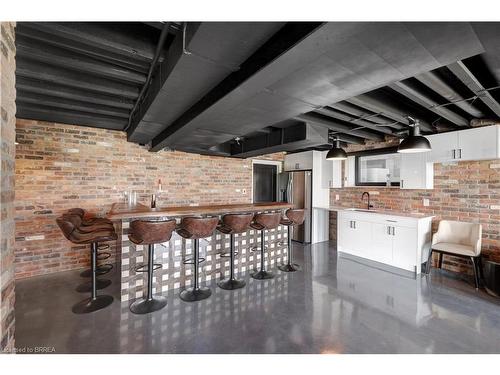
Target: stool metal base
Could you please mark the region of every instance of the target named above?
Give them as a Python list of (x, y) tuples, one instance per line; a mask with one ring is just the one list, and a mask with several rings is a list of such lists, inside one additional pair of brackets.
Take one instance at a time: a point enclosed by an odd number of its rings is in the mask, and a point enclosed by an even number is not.
[(205, 287), (201, 287), (203, 288), (189, 288), (184, 290), (180, 293), (180, 297), (183, 301), (190, 302), (199, 301), (207, 298), (211, 296), (212, 293), (210, 289)]
[(163, 308), (167, 305), (167, 298), (163, 296), (159, 295), (160, 296), (156, 296), (149, 300), (145, 299), (140, 299), (133, 302), (130, 306), (130, 311), (135, 314), (145, 314), (157, 311)]
[(245, 287), (246, 283), (245, 281), (241, 280), (232, 279), (228, 279), (226, 280), (222, 280), (217, 283), (218, 286), (222, 289), (228, 290), (232, 290), (241, 288)]
[[(98, 266), (96, 269), (96, 275), (103, 275), (108, 273), (113, 269), (113, 265), (111, 264), (105, 264)], [(92, 270), (90, 269), (86, 269), (88, 270), (82, 271), (79, 276), (85, 278), (93, 276), (92, 275)]]
[[(92, 290), (92, 283), (93, 282), (89, 281), (81, 284), (76, 288), (76, 291), (80, 293), (84, 293), (91, 292)], [(96, 290), (100, 290), (104, 289), (110, 285), (111, 285), (111, 280), (105, 279), (97, 279), (96, 282)]]
[(258, 280), (269, 279), (271, 279), (275, 277), (276, 276), (272, 273), (264, 270), (262, 270), (251, 274), (251, 277)]
[(76, 314), (82, 314), (91, 313), (104, 308), (110, 305), (113, 301), (113, 297), (108, 295), (97, 296), (95, 299), (90, 298), (90, 297), (83, 300), (76, 304), (72, 308), (72, 312)]
[(283, 272), (294, 272), (300, 270), (300, 266), (297, 264), (285, 264), (277, 267), (277, 268)]

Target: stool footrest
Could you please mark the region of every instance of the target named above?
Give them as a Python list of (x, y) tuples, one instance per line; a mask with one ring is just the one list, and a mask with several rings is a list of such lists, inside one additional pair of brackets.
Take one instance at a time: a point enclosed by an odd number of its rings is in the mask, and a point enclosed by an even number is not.
[(110, 245), (108, 244), (100, 244), (102, 245), (98, 245), (97, 249), (100, 250), (105, 250), (110, 248)]
[[(149, 269), (147, 264), (142, 264), (144, 265), (139, 265), (135, 267), (134, 268), (135, 272), (149, 272)], [(154, 264), (153, 265), (153, 271), (155, 271), (162, 268), (162, 264), (156, 263)]]
[[(223, 258), (227, 258), (231, 256), (230, 252), (226, 253), (220, 253), (220, 257)], [(240, 253), (236, 251), (234, 253), (233, 251), (233, 256), (236, 256)]]
[(102, 252), (97, 255), (97, 259), (98, 261), (105, 260), (111, 257), (111, 253), (109, 252)]
[[(193, 264), (195, 263), (193, 258), (190, 258), (185, 260), (184, 259), (183, 264)], [(205, 261), (205, 258), (199, 258), (198, 260), (198, 264), (199, 264)]]

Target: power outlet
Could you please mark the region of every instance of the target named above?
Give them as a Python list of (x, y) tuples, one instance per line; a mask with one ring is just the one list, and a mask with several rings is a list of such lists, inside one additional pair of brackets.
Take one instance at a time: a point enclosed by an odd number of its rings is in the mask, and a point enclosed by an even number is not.
[(428, 198), (424, 198), (423, 201), (423, 206), (428, 207), (430, 203), (430, 202)]
[(335, 196), (335, 200), (338, 201), (340, 200), (340, 198), (339, 194), (336, 194)]
[(246, 189), (242, 189), (242, 194), (245, 195), (246, 195), (247, 191)]

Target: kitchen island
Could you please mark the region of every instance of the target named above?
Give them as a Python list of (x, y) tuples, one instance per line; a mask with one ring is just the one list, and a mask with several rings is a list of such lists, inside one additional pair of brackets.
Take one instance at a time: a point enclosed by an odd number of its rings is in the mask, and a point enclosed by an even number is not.
[[(139, 219), (148, 220), (179, 219), (186, 216), (221, 216), (228, 213), (238, 213), (283, 211), (293, 206), (289, 203), (271, 202), (264, 203), (168, 207), (151, 208), (142, 204), (138, 204), (131, 206), (125, 203), (114, 203), (107, 215), (109, 219), (114, 221), (118, 235), (118, 248), (122, 252), (118, 255), (121, 265), (121, 301), (127, 301), (142, 297), (147, 274), (134, 271), (136, 267), (146, 261), (147, 246), (137, 245), (128, 240), (129, 226), (131, 221)], [(191, 286), (191, 278), (192, 266), (183, 264), (184, 260), (191, 257), (192, 249), (192, 241), (184, 239), (174, 232), (169, 242), (157, 246), (155, 253), (155, 263), (162, 263), (162, 268), (155, 271), (153, 293), (161, 293), (169, 290), (187, 287)], [(229, 276), (229, 259), (219, 256), (229, 251), (229, 236), (216, 231), (213, 236), (200, 241), (200, 252), (206, 261), (200, 265), (200, 281), (205, 282)], [(243, 274), (256, 268), (260, 260), (260, 253), (250, 250), (256, 245), (260, 246), (260, 239), (259, 232), (252, 229), (244, 233), (235, 235), (235, 250), (239, 253), (235, 261), (235, 272)], [(266, 253), (266, 263), (271, 267), (286, 262), (286, 254), (287, 232), (286, 227), (280, 226), (273, 230), (266, 231), (266, 239), (269, 249)]]
[(426, 262), (430, 250), (432, 233), (431, 226), (433, 216), (419, 213), (388, 211), (338, 207), (330, 207), (317, 208), (337, 212), (337, 248), (338, 252), (352, 255), (415, 273), (420, 275), (422, 263)]

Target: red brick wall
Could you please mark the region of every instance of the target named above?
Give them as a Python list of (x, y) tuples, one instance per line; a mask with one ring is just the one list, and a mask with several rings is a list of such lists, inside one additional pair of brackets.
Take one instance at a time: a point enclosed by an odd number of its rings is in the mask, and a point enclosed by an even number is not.
[[(242, 203), (251, 201), (252, 160), (195, 155), (181, 152), (162, 151), (158, 153), (151, 153), (143, 147), (126, 141), (126, 134), (121, 132), (27, 120), (17, 120), (18, 141), (16, 163), (16, 277), (21, 278), (42, 274), (84, 267), (88, 264), (88, 251), (86, 246), (72, 246), (62, 235), (55, 222), (55, 218), (68, 208), (80, 207), (103, 216), (113, 203), (123, 199), (123, 193), (128, 190), (138, 191), (140, 201), (149, 204), (150, 194), (156, 191), (158, 179), (162, 180), (162, 192), (157, 199), (158, 206), (174, 206), (178, 205)], [(281, 153), (260, 158), (278, 160), (284, 159)]]
[[(482, 252), (485, 257), (500, 262), (500, 210), (498, 206), (500, 202), (500, 160), (461, 162), (446, 164), (434, 164), (434, 190), (401, 190), (397, 188), (375, 187), (355, 187), (330, 190), (330, 203), (335, 206), (350, 207), (365, 207), (366, 203), (361, 201), (361, 196), (364, 191), (379, 192), (371, 195), (371, 202), (375, 209), (418, 212), (434, 215), (433, 226), (434, 232), (437, 228), (437, 223), (442, 219), (456, 220), (481, 223), (483, 227)], [(471, 272), (466, 262), (458, 258), (446, 256), (443, 262), (443, 268), (455, 271)], [(330, 237), (336, 239), (336, 215), (331, 215), (330, 226)], [(429, 199), (430, 203), (428, 207), (423, 206), (423, 198)], [(375, 144), (369, 143), (368, 148), (377, 148)], [(390, 143), (385, 143), (377, 147), (386, 147)], [(335, 200), (335, 195), (339, 195), (340, 200)], [(353, 146), (347, 151), (355, 151)], [(356, 150), (361, 149), (357, 145)]]
[(14, 268), (14, 176), (16, 104), (15, 73), (15, 22), (1, 22), (0, 45), (0, 81), (1, 85), (0, 94), (0, 175), (1, 179), (0, 190), (0, 313), (0, 352), (12, 352), (14, 348), (14, 340), (15, 318), (14, 313), (15, 293)]

